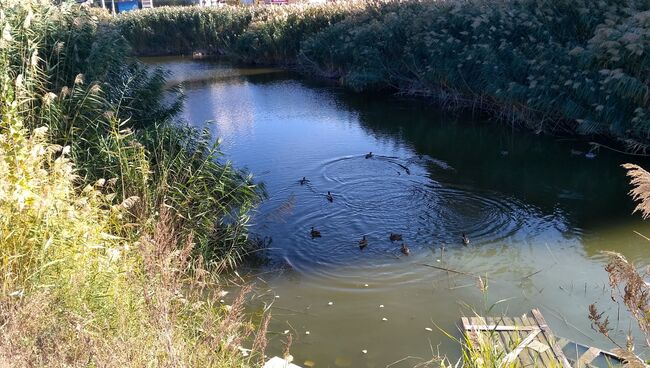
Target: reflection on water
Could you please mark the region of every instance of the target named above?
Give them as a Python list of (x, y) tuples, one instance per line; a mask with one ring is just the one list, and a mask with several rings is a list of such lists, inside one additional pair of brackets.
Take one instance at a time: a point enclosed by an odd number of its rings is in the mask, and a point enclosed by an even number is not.
[[(423, 103), (388, 96), (356, 95), (272, 69), (238, 69), (219, 64), (175, 59), (147, 60), (172, 71), (172, 80), (183, 81), (187, 99), (184, 118), (201, 127), (207, 119), (216, 122), (209, 127), (223, 140), (222, 147), (228, 158), (251, 171), (265, 183), (271, 197), (259, 207), (252, 231), (271, 238), (271, 268), (258, 270), (257, 289), (274, 301), (270, 354), (280, 354), (286, 329), (294, 335), (292, 352), (298, 363), (313, 360), (317, 366), (383, 367), (395, 361), (394, 367), (410, 367), (428, 358), (438, 349), (455, 357), (458, 347), (438, 329), (456, 333), (458, 316), (487, 309), (499, 300), (492, 313), (521, 314), (539, 306), (556, 333), (583, 343), (609, 347), (608, 341), (591, 331), (586, 310), (591, 302), (616, 316), (617, 309), (609, 298), (600, 250), (617, 249), (638, 262), (650, 262), (649, 245), (632, 231), (649, 232), (650, 227), (630, 215), (633, 205), (626, 195), (628, 188), (621, 164), (629, 159), (602, 150), (595, 160), (571, 154), (571, 149), (587, 150), (587, 143), (524, 134), (469, 116), (444, 114)], [(388, 240), (390, 232), (401, 233), (412, 252), (407, 258), (398, 251), (401, 243)], [(485, 299), (475, 285), (478, 274), (488, 279), (488, 295)], [(613, 326), (619, 332), (629, 328), (624, 317)], [(323, 232), (321, 238), (312, 239), (308, 234), (312, 226)], [(369, 245), (361, 251), (357, 242), (366, 234)], [(462, 246), (461, 233), (472, 239), (469, 247)], [(324, 197), (329, 190), (335, 198), (331, 203)], [(298, 182), (303, 176), (310, 181), (303, 186)]]

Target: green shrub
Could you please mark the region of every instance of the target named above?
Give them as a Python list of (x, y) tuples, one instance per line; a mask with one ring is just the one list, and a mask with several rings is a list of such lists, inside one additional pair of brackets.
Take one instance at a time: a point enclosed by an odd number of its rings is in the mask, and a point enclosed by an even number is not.
[[(543, 0), (522, 0), (418, 1), (404, 0), (312, 6), (304, 5), (243, 8), (229, 7), (214, 9), (179, 9), (121, 15), (117, 20), (118, 26), (138, 54), (187, 53), (197, 49), (203, 49), (241, 61), (265, 64), (289, 65), (324, 76), (338, 79), (355, 90), (389, 90), (429, 96), (444, 104), (478, 107), (505, 121), (523, 124), (536, 132), (549, 131), (601, 136), (618, 140), (629, 150), (645, 150), (650, 142), (649, 62), (650, 48), (650, 3), (642, 0), (559, 1)], [(243, 20), (236, 23), (224, 21), (228, 16)], [(150, 33), (154, 28), (156, 36), (148, 40)], [(168, 32), (179, 27), (183, 32)]]
[[(259, 201), (261, 192), (248, 175), (223, 162), (210, 136), (173, 121), (183, 102), (178, 88), (167, 88), (163, 71), (150, 71), (128, 57), (128, 45), (113, 28), (89, 10), (67, 1), (58, 6), (44, 0), (0, 0), (0, 247), (2, 286), (0, 297), (0, 366), (185, 366), (246, 367), (258, 364), (264, 347), (264, 326), (253, 339), (254, 329), (243, 311), (245, 291), (228, 306), (215, 303), (223, 285), (216, 271), (236, 266), (251, 246), (246, 234), (247, 212)], [(243, 343), (252, 344), (252, 354), (241, 355)]]

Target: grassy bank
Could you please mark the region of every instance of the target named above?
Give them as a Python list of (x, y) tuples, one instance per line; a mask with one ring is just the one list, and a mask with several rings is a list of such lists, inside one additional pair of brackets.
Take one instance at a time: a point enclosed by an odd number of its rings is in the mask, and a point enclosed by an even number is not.
[(565, 1), (531, 0), (508, 0), (434, 1), (426, 0), (357, 3), (317, 6), (190, 8), (163, 8), (127, 14), (117, 17), (117, 25), (138, 55), (187, 54), (199, 49), (245, 62), (290, 65), (312, 73), (339, 79), (344, 84), (357, 90), (388, 89), (414, 95), (425, 95), (447, 106), (478, 108), (506, 122), (521, 124), (537, 132), (564, 132), (613, 138), (629, 151), (645, 151), (650, 143), (650, 80), (647, 72), (650, 67), (650, 4), (644, 0)]
[[(183, 101), (179, 90), (165, 87), (164, 72), (147, 70), (128, 58), (128, 44), (116, 31), (73, 2), (55, 6), (44, 0), (0, 0), (0, 249), (2, 284), (0, 295), (0, 366), (194, 366), (239, 367), (255, 366), (263, 358), (264, 328), (257, 330), (243, 313), (245, 291), (226, 305), (215, 301), (223, 298), (218, 271), (235, 266), (252, 248), (247, 236), (248, 213), (262, 193), (247, 175), (221, 160), (210, 136), (173, 121)], [(242, 345), (253, 351), (245, 356), (241, 353)]]

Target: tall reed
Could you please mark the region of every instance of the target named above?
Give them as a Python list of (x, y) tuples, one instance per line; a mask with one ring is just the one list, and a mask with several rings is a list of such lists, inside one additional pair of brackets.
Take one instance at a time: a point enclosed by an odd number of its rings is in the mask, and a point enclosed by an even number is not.
[(251, 245), (246, 236), (247, 213), (259, 199), (261, 192), (248, 175), (221, 161), (220, 153), (206, 134), (172, 121), (183, 100), (177, 88), (167, 89), (163, 71), (149, 71), (127, 56), (128, 47), (123, 38), (90, 11), (69, 1), (56, 5), (44, 0), (0, 0), (0, 250), (2, 285), (0, 292), (0, 366), (186, 366), (245, 367), (257, 365), (263, 357), (264, 335), (258, 333), (243, 311), (247, 290), (226, 305), (214, 301), (221, 299), (223, 282), (215, 271), (236, 266)]
[(433, 1), (390, 0), (384, 1), (350, 2), (316, 6), (302, 5), (265, 7), (179, 8), (164, 8), (122, 15), (115, 21), (121, 32), (128, 40), (136, 54), (188, 54), (198, 49), (252, 63), (288, 65), (338, 80), (357, 91), (382, 89), (429, 97), (448, 107), (469, 107), (481, 110), (511, 124), (520, 124), (537, 132), (566, 132), (618, 140), (621, 146), (631, 151), (646, 151), (650, 142), (650, 82), (647, 75), (650, 64), (650, 4), (643, 0), (561, 1), (539, 0), (507, 0)]

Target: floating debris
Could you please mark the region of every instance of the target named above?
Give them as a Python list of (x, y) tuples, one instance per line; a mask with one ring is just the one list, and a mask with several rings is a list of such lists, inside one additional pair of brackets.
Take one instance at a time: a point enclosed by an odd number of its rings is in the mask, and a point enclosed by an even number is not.
[(291, 331), (289, 330), (283, 330), (285, 331), (282, 333), (287, 334)]
[(310, 360), (305, 360), (307, 361), (304, 361), (303, 365), (306, 367), (310, 367), (310, 368), (315, 366), (315, 362), (314, 362)]
[(332, 306), (334, 304), (331, 300), (329, 303), (328, 301), (328, 306)]
[(305, 335), (310, 335), (310, 331), (305, 331)]
[(388, 321), (388, 320), (385, 316), (384, 318), (383, 316), (382, 321)]
[(428, 327), (426, 327), (425, 330), (431, 332), (433, 331), (433, 329)]
[(238, 350), (239, 350), (243, 357), (246, 357), (250, 355), (251, 349), (247, 349), (241, 346), (237, 346)]
[(592, 159), (596, 158), (596, 154), (590, 151), (591, 152), (586, 153), (585, 156), (588, 159)]
[(384, 305), (382, 304), (378, 306), (380, 307), (378, 308), (384, 308)]
[(367, 354), (368, 351), (365, 349), (364, 348), (361, 352), (364, 354)]
[(277, 299), (281, 297), (279, 295), (275, 295), (276, 300)]
[(501, 150), (503, 151), (500, 151), (501, 156), (507, 156), (509, 153), (509, 151), (505, 150)]
[(369, 285), (368, 284), (364, 284), (364, 287), (369, 287)]

